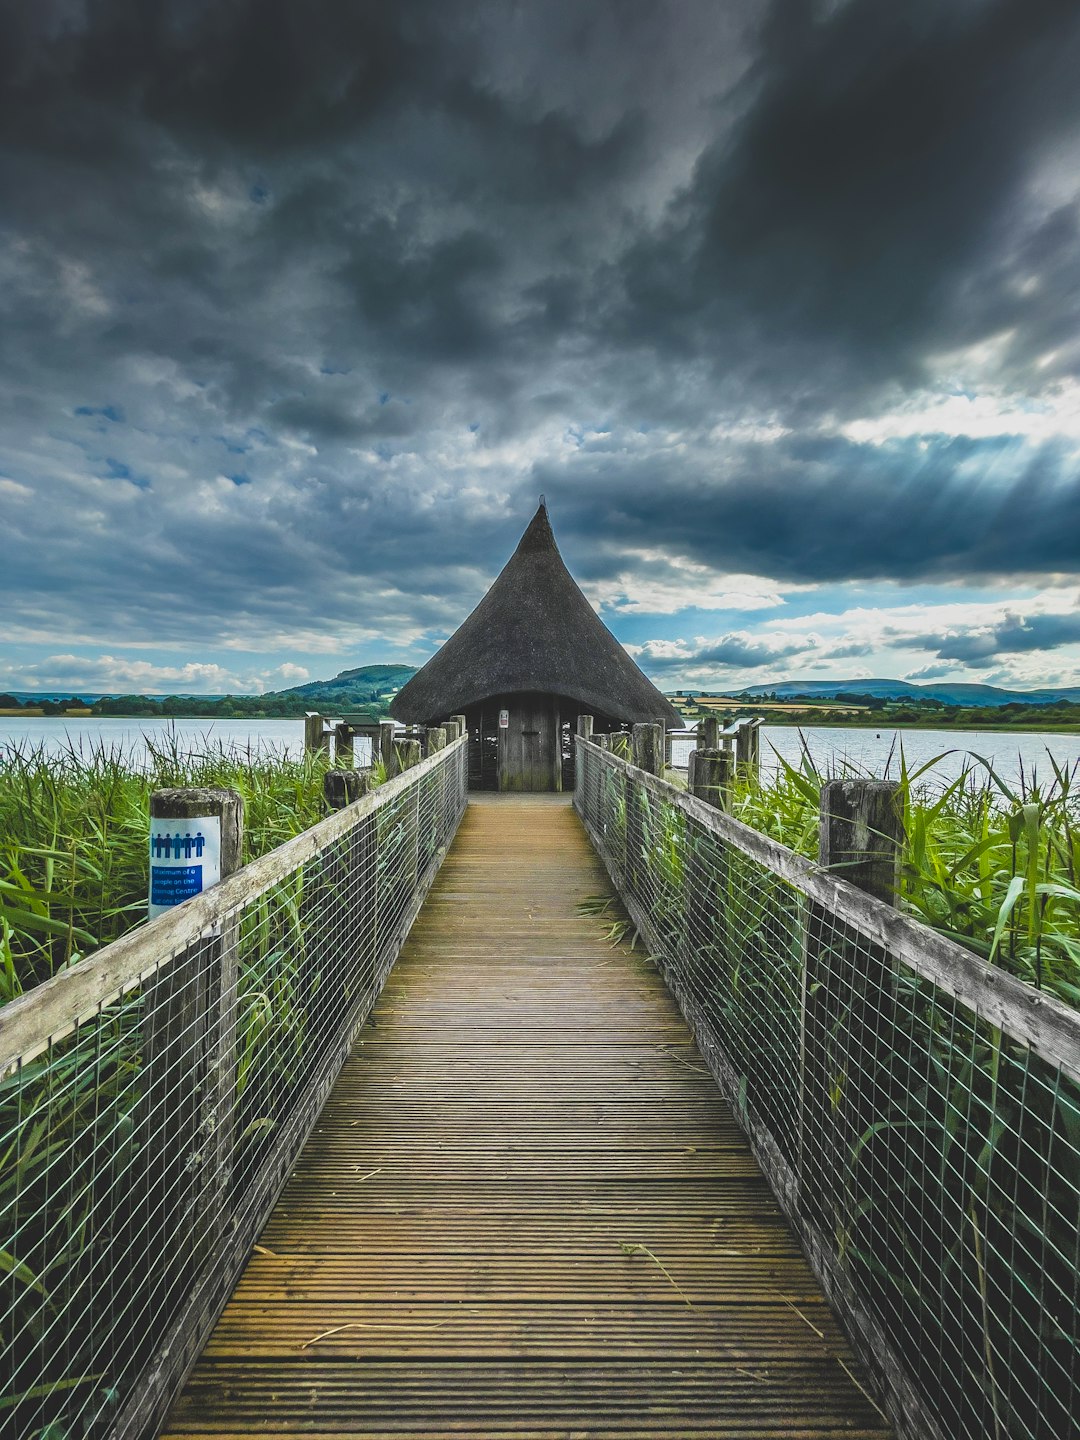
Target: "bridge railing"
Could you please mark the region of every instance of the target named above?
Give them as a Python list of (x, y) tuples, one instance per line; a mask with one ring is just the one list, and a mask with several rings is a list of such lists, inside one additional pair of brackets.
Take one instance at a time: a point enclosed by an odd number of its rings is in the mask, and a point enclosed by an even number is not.
[(1080, 1397), (1080, 1014), (715, 809), (579, 738), (575, 804), (646, 945), (661, 968), (837, 1311), (842, 1319), (900, 1436), (951, 1440), (1051, 1440), (1076, 1431)]
[(6, 1436), (59, 1440), (151, 1435), (203, 1344), (394, 961), (461, 818), (467, 799), (467, 742), (463, 738), (217, 885), (50, 980), (0, 1011), (0, 1430)]

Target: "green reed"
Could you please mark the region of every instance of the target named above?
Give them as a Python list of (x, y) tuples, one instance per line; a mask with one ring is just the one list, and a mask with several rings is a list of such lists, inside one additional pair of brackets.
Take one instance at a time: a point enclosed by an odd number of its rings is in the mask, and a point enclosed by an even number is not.
[(328, 761), (320, 754), (295, 760), (254, 750), (238, 751), (206, 740), (196, 754), (183, 750), (175, 734), (154, 745), (141, 765), (120, 749), (96, 745), (46, 752), (41, 746), (18, 749), (0, 762), (0, 1003), (4, 1003), (146, 919), (150, 792), (169, 786), (223, 786), (239, 790), (245, 805), (244, 861), (271, 850), (322, 817), (322, 778)]
[[(898, 904), (903, 910), (1021, 978), (1080, 1007), (1080, 797), (1076, 771), (1047, 758), (1048, 778), (1022, 770), (1018, 782), (1008, 784), (988, 761), (975, 755), (951, 783), (933, 785), (928, 775), (944, 756), (938, 756), (917, 768), (908, 767), (902, 748), (897, 755), (899, 802), (902, 808), (904, 839)], [(826, 780), (805, 749), (797, 767), (779, 757), (777, 773), (738, 781), (733, 809), (736, 817), (808, 857), (816, 858), (820, 791)], [(838, 774), (859, 774), (849, 765)]]

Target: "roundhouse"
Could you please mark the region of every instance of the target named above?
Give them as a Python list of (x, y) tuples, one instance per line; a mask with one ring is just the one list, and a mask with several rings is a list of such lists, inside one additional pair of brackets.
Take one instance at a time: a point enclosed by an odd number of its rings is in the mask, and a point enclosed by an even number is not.
[(525, 791), (556, 791), (572, 781), (572, 737), (579, 713), (593, 714), (598, 731), (636, 722), (657, 722), (668, 728), (680, 726), (680, 717), (597, 616), (564, 564), (555, 541), (543, 499), (512, 556), (482, 600), (433, 657), (403, 687), (390, 706), (395, 718), (409, 724), (434, 725), (454, 714), (465, 714), (470, 734), (470, 779), (474, 788)]

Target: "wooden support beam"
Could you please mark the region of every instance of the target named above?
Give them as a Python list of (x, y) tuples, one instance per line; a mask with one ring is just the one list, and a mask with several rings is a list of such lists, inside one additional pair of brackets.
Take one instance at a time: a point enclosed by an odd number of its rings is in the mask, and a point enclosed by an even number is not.
[(586, 740), (591, 740), (593, 737), (594, 717), (589, 714), (579, 714), (577, 718), (576, 733), (578, 736)]
[(662, 776), (664, 765), (664, 727), (656, 723), (634, 723), (632, 731), (632, 762), (636, 767), (654, 775)]

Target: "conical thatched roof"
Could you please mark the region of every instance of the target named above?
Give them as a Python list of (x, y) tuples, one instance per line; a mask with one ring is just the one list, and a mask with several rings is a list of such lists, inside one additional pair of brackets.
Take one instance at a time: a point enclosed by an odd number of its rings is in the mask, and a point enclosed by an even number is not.
[(495, 696), (525, 692), (553, 693), (580, 702), (583, 711), (625, 722), (660, 722), (671, 728), (683, 724), (678, 715), (600, 620), (565, 567), (555, 542), (543, 501), (516, 550), (482, 601), (430, 661), (409, 680), (392, 702), (391, 713), (405, 723), (428, 724)]

